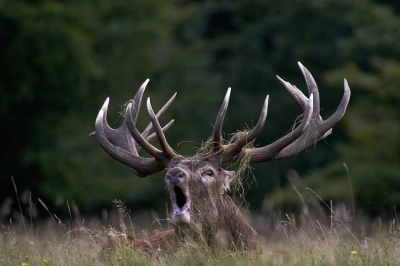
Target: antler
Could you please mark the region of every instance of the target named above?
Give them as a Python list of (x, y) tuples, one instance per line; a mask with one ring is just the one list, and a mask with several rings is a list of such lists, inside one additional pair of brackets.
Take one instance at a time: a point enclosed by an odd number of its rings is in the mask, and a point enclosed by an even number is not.
[(262, 130), (267, 116), (268, 101), (269, 97), (267, 96), (264, 103), (258, 122), (248, 133), (231, 144), (225, 145), (222, 144), (221, 136), (222, 126), (229, 100), (230, 92), (229, 88), (215, 123), (213, 137), (214, 147), (213, 152), (221, 151), (222, 158), (222, 162), (235, 161), (239, 161), (245, 157), (250, 159), (249, 163), (254, 163), (263, 162), (285, 158), (298, 153), (314, 143), (328, 136), (332, 132), (332, 128), (343, 116), (346, 110), (350, 97), (350, 89), (345, 79), (344, 82), (344, 94), (339, 106), (333, 115), (324, 121), (320, 115), (320, 102), (318, 88), (310, 72), (299, 62), (298, 64), (305, 78), (309, 95), (308, 99), (299, 89), (277, 76), (279, 80), (298, 102), (304, 111), (301, 123), (291, 132), (272, 143), (266, 146), (257, 148), (243, 148), (246, 144), (254, 140)]
[[(96, 136), (101, 147), (112, 157), (128, 166), (138, 176), (143, 177), (160, 171), (167, 167), (169, 161), (177, 155), (167, 143), (164, 133), (172, 124), (175, 120), (172, 120), (162, 128), (157, 119), (170, 105), (176, 96), (176, 92), (170, 99), (160, 110), (156, 115), (155, 115), (148, 98), (147, 107), (148, 111), (151, 118), (151, 122), (141, 134), (137, 129), (136, 124), (144, 91), (149, 80), (146, 80), (142, 85), (131, 102), (127, 106), (124, 120), (120, 127), (116, 129), (112, 129), (107, 122), (107, 114), (109, 99), (108, 97), (100, 110), (96, 120), (95, 127), (96, 131), (90, 135), (96, 135)], [(137, 155), (141, 148), (142, 148), (154, 158), (145, 158)], [(162, 152), (149, 143), (158, 137), (162, 150)], [(154, 128), (155, 133), (150, 135), (150, 131)]]

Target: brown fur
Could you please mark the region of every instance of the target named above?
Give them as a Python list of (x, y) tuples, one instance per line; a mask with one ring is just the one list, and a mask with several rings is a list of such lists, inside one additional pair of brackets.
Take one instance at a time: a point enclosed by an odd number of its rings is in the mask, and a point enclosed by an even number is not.
[(175, 240), (175, 231), (176, 230), (172, 229), (171, 230), (167, 230), (151, 236), (145, 239), (137, 239), (132, 236), (133, 235), (128, 234), (127, 237), (130, 241), (132, 241), (135, 248), (143, 251), (148, 254), (150, 254), (154, 252), (155, 251), (165, 251), (169, 249), (174, 242)]
[[(257, 250), (259, 246), (258, 237), (255, 231), (246, 220), (231, 198), (226, 193), (227, 187), (234, 177), (234, 172), (224, 170), (219, 166), (218, 161), (208, 158), (195, 161), (189, 160), (185, 160), (175, 164), (168, 170), (167, 177), (170, 172), (179, 173), (184, 173), (184, 181), (178, 185), (187, 191), (187, 200), (190, 201), (190, 208), (188, 211), (190, 215), (190, 222), (182, 221), (178, 221), (174, 223), (175, 229), (162, 232), (145, 239), (136, 239), (131, 236), (127, 236), (133, 243), (135, 247), (149, 254), (154, 254), (155, 251), (166, 250), (170, 247), (177, 241), (193, 240), (197, 242), (202, 242), (212, 248), (233, 249)], [(169, 184), (166, 176), (166, 184), (171, 196), (171, 201), (174, 201), (174, 195), (173, 185)], [(213, 171), (214, 176), (207, 179), (201, 176), (208, 171)]]
[(132, 243), (135, 249), (141, 250), (152, 257), (157, 251), (166, 251), (176, 243), (176, 240), (180, 241), (189, 238), (197, 241), (204, 240), (212, 247), (227, 249), (232, 249), (259, 250), (259, 243), (257, 234), (244, 217), (231, 198), (226, 194), (221, 194), (216, 205), (218, 212), (217, 217), (209, 216), (210, 220), (206, 219), (201, 219), (203, 224), (203, 234), (207, 237), (205, 238), (192, 228), (183, 226), (175, 225), (176, 229), (167, 230), (156, 234), (144, 239), (137, 239), (128, 233), (126, 236)]
[(216, 237), (216, 241), (219, 246), (229, 248), (235, 247), (247, 249), (254, 250), (259, 248), (259, 243), (257, 234), (243, 216), (239, 209), (228, 195), (225, 194), (221, 195), (217, 206), (219, 215), (218, 224), (218, 229)]

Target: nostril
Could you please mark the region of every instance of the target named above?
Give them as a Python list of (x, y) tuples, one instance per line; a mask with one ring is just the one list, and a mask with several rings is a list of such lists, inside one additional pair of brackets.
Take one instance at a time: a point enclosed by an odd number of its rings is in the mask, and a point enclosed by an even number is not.
[(175, 186), (185, 181), (186, 175), (181, 169), (177, 169), (175, 168), (168, 171), (165, 178), (165, 182), (170, 185)]

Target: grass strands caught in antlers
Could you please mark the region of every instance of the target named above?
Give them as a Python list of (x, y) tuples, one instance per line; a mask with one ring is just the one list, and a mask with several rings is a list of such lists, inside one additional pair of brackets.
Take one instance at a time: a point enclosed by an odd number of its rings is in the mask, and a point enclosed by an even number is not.
[[(255, 178), (251, 170), (252, 169), (250, 164), (251, 154), (247, 153), (238, 163), (231, 164), (230, 168), (237, 167), (236, 172), (235, 178), (231, 184), (231, 191), (239, 196), (243, 201), (245, 196), (246, 188), (243, 182), (247, 182), (249, 176), (252, 177), (251, 182), (255, 182)], [(195, 162), (207, 155), (212, 153), (214, 147), (214, 143), (212, 135), (209, 139), (207, 139), (197, 151), (195, 155), (191, 158), (193, 162)], [(233, 144), (239, 139), (247, 135), (251, 131), (248, 128), (242, 131), (238, 131), (232, 134), (230, 139), (228, 140), (223, 139), (223, 145)], [(248, 143), (242, 148), (254, 148), (254, 140)], [(247, 186), (251, 186), (251, 183), (248, 183)], [(213, 153), (218, 153), (218, 151), (216, 152)]]
[(118, 113), (118, 118), (119, 122), (122, 122), (125, 118), (127, 108), (130, 103), (134, 104), (133, 103), (133, 99), (131, 99), (125, 102), (120, 105), (120, 111)]
[[(232, 184), (232, 191), (238, 194), (243, 201), (246, 191), (246, 187), (244, 186), (244, 182), (248, 182), (247, 187), (251, 186), (251, 182), (256, 182), (254, 175), (252, 173), (252, 168), (250, 164), (251, 157), (251, 153), (245, 153), (245, 155), (238, 163), (238, 167), (236, 171), (236, 175)], [(238, 131), (231, 136), (230, 143), (236, 143), (234, 142), (243, 137), (247, 136), (250, 131), (248, 128), (242, 131)], [(250, 148), (248, 149), (254, 148), (254, 140), (245, 144), (244, 149)], [(249, 177), (252, 178), (249, 183)]]

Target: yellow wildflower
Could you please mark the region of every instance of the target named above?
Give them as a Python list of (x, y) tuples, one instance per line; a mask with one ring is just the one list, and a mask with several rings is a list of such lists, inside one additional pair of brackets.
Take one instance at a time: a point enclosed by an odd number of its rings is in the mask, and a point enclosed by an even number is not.
[(24, 262), (20, 264), (22, 265), (20, 266), (27, 266), (30, 265), (25, 262)]
[(359, 253), (357, 251), (353, 250), (351, 252), (352, 255), (357, 255)]

